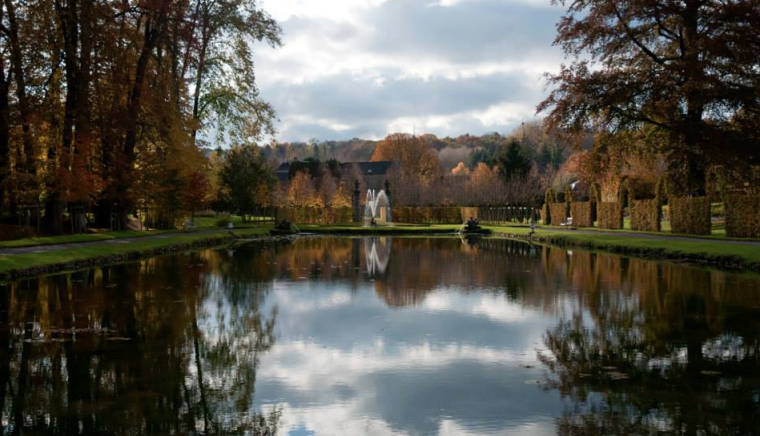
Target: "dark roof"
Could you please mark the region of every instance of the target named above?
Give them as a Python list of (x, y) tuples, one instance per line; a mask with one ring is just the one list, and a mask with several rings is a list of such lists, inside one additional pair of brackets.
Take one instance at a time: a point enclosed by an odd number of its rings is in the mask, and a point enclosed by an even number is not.
[(286, 162), (283, 162), (280, 166), (273, 171), (276, 173), (281, 172), (285, 172), (285, 173), (289, 172), (291, 166), (290, 162)]
[[(348, 162), (340, 164), (340, 169), (343, 174), (349, 174), (353, 167), (358, 167), (359, 172), (364, 176), (385, 176), (395, 169), (399, 169), (399, 163), (395, 161), (379, 161), (375, 162)], [(292, 166), (290, 162), (284, 162), (273, 171), (273, 175), (281, 182), (287, 182), (289, 179), (290, 173)]]
[(281, 182), (287, 182), (291, 165), (288, 161), (284, 162), (277, 168), (273, 172), (274, 176)]
[(376, 161), (372, 162), (357, 162), (341, 163), (341, 169), (345, 170), (354, 165), (358, 166), (360, 172), (364, 175), (385, 175), (389, 173), (389, 171), (396, 167), (399, 163), (392, 161)]

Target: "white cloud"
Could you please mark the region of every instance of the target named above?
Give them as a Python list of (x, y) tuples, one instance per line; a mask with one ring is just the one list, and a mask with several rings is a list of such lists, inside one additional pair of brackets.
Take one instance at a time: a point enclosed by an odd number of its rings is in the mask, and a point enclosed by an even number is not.
[(382, 4), (386, 0), (261, 0), (260, 4), (264, 10), (268, 11), (276, 20), (283, 21), (295, 17), (303, 16), (314, 17), (330, 21), (351, 21), (358, 11)]
[[(397, 130), (409, 131), (416, 124), (420, 131), (443, 135), (508, 130), (535, 112), (535, 107), (545, 95), (542, 73), (556, 71), (562, 59), (560, 51), (552, 45), (555, 24), (561, 12), (560, 8), (551, 8), (548, 0), (327, 0), (263, 0), (261, 6), (281, 22), (284, 33), (284, 46), (275, 50), (262, 47), (257, 56), (257, 74), (263, 97), (273, 103), (279, 112), (281, 140), (338, 139), (359, 136), (376, 138)], [(473, 92), (472, 87), (490, 81), (488, 93)], [(372, 114), (376, 107), (390, 109), (381, 114)]]

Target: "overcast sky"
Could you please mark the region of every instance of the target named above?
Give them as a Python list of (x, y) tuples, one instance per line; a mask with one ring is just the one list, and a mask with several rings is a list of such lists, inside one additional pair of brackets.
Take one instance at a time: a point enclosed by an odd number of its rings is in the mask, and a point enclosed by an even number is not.
[(496, 132), (507, 133), (522, 121), (535, 120), (535, 108), (547, 91), (543, 73), (556, 71), (563, 58), (559, 49), (551, 45), (562, 9), (551, 5), (549, 0), (260, 0), (260, 5), (278, 21), (283, 29), (283, 47), (273, 50), (260, 45), (257, 52), (257, 78), (263, 98), (274, 104), (280, 118), (277, 139), (281, 141), (298, 141), (360, 138), (377, 139), (394, 132), (432, 133), (440, 136)]

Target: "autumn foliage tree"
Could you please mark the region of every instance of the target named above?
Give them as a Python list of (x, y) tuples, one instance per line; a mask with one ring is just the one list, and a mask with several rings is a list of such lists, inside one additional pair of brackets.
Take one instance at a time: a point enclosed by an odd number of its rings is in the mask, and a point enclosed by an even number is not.
[(324, 205), (323, 200), (318, 194), (312, 177), (308, 172), (302, 171), (297, 173), (290, 182), (288, 194), (288, 199), (291, 206), (300, 207), (320, 207)]
[(714, 161), (738, 167), (760, 162), (760, 78), (758, 74), (760, 45), (760, 6), (757, 1), (726, 1), (685, 0), (677, 2), (666, 0), (627, 1), (605, 0), (554, 0), (555, 4), (567, 6), (567, 12), (557, 26), (558, 32), (555, 41), (574, 60), (548, 79), (554, 90), (537, 108), (548, 113), (547, 124), (561, 130), (585, 132), (589, 129), (613, 133), (624, 131), (640, 133), (643, 140), (639, 144), (667, 157), (669, 176), (678, 181), (682, 192), (694, 192), (704, 188), (706, 167)]
[(464, 162), (459, 162), (456, 167), (451, 170), (451, 174), (455, 176), (464, 176), (469, 174), (470, 172), (466, 165), (465, 166)]
[(402, 174), (408, 178), (418, 178), (422, 180), (427, 180), (439, 173), (440, 167), (437, 154), (428, 141), (414, 135), (399, 133), (390, 134), (378, 144), (371, 158), (372, 161), (395, 161), (400, 163)]
[(210, 205), (211, 199), (210, 183), (205, 173), (201, 171), (195, 171), (189, 175), (187, 182), (187, 186), (184, 198), (184, 203), (191, 213), (191, 218), (194, 223), (195, 212), (201, 210), (205, 209)]
[(207, 171), (196, 157), (208, 139), (229, 141), (235, 144), (253, 144), (272, 131), (273, 108), (260, 98), (253, 68), (253, 47), (260, 41), (277, 47), (281, 30), (273, 19), (258, 7), (256, 0), (164, 0), (146, 1), (38, 0), (3, 0), (0, 6), (0, 209), (3, 219), (16, 223), (25, 206), (43, 205), (44, 220), (51, 232), (60, 232), (66, 207), (86, 207), (100, 226), (108, 226), (114, 213), (118, 227), (127, 226), (127, 216), (144, 207), (161, 208), (169, 204), (179, 211), (191, 209), (184, 194), (170, 187), (158, 193), (152, 188), (161, 181), (177, 186), (192, 187), (194, 174)]

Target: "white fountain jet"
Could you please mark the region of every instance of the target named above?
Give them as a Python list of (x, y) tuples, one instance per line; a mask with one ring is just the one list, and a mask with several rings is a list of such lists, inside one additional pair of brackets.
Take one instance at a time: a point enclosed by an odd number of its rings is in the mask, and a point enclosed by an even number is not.
[(382, 190), (378, 193), (371, 189), (367, 191), (367, 199), (365, 209), (365, 218), (372, 219), (378, 217), (378, 206), (383, 199), (385, 205), (389, 204), (386, 194), (384, 190)]
[(384, 275), (388, 266), (391, 250), (391, 239), (381, 238), (365, 238), (364, 241), (365, 254), (367, 266), (367, 272), (370, 277), (375, 277), (376, 274)]

